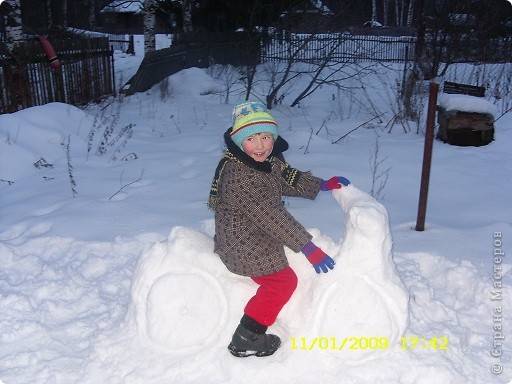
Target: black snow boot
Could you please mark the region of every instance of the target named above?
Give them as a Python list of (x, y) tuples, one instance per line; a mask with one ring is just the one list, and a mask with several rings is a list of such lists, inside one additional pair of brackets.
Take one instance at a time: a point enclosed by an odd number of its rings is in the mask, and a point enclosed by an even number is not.
[[(254, 320), (245, 316), (244, 317), (233, 335), (232, 340), (228, 347), (229, 352), (236, 357), (245, 357), (253, 355), (259, 357), (270, 356), (280, 347), (281, 341), (279, 337), (275, 335), (267, 335), (265, 331), (267, 327), (260, 324)], [(253, 321), (256, 326), (251, 327)], [(247, 328), (253, 328), (251, 330)]]

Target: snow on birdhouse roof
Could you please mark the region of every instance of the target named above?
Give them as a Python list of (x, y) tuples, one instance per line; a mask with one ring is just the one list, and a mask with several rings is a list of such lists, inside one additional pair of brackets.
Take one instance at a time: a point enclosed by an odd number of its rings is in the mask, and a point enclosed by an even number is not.
[(127, 13), (133, 13), (137, 14), (142, 13), (143, 4), (139, 1), (115, 0), (101, 10), (102, 13), (110, 12)]
[(497, 107), (489, 101), (481, 97), (458, 94), (444, 94), (444, 93), (439, 96), (438, 102), (438, 106), (447, 111), (471, 112), (492, 115), (490, 116), (496, 117), (497, 113)]

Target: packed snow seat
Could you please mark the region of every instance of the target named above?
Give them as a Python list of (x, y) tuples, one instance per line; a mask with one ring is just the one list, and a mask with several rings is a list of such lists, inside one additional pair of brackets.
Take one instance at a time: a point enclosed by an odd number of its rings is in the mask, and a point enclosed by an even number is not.
[(449, 82), (444, 82), (443, 93), (439, 98), (438, 105), (438, 121), (439, 127), (437, 135), (437, 139), (452, 145), (465, 146), (479, 146), (486, 145), (493, 141), (494, 137), (494, 118), (496, 111), (495, 106), (484, 98), (486, 88), (469, 85)]

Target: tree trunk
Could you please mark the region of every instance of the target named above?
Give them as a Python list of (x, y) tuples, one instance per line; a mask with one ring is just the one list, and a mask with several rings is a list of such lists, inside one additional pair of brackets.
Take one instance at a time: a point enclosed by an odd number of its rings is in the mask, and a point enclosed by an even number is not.
[(144, 0), (143, 17), (144, 27), (143, 25), (144, 33), (144, 51), (145, 55), (148, 53), (156, 50), (155, 32), (156, 28), (156, 14), (155, 16), (156, 7), (155, 0)]
[(414, 8), (414, 1), (412, 0), (410, 0), (409, 5), (408, 11), (407, 14), (407, 26), (411, 26), (413, 20)]
[(68, 0), (62, 0), (62, 27), (65, 28), (68, 26)]
[(89, 27), (94, 28), (96, 27), (96, 0), (89, 0), (89, 12), (88, 23)]
[(5, 29), (6, 33), (6, 46), (11, 56), (15, 62), (4, 67), (8, 79), (7, 84), (10, 94), (9, 102), (10, 106), (9, 109), (13, 112), (17, 110), (25, 108), (30, 105), (30, 98), (25, 71), (25, 66), (20, 60), (19, 53), (22, 48), (20, 44), (23, 40), (23, 28), (21, 14), (20, 0), (7, 0), (6, 2), (9, 6), (8, 15)]
[(389, 8), (389, 0), (383, 0), (383, 25), (385, 26), (389, 26), (388, 18)]
[(249, 65), (245, 66), (245, 70), (247, 79), (246, 89), (245, 100), (249, 100), (252, 90), (256, 73), (257, 71), (257, 66), (256, 64), (254, 65)]
[(372, 0), (372, 14), (371, 27), (374, 27), (377, 20), (377, 4), (376, 0)]
[(184, 33), (188, 33), (193, 31), (192, 20), (192, 0), (184, 0), (182, 5), (183, 9), (183, 31)]
[(49, 31), (53, 26), (53, 15), (51, 5), (51, 0), (46, 0), (45, 4), (46, 12), (46, 27)]
[(23, 31), (21, 13), (20, 0), (8, 0), (7, 2), (11, 9), (9, 13), (9, 17), (7, 18), (6, 31), (6, 43), (8, 50), (12, 52), (17, 44), (23, 40)]

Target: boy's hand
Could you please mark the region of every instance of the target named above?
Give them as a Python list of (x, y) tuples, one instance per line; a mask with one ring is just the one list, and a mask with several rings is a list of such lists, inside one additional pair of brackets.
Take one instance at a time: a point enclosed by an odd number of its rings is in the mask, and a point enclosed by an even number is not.
[(325, 191), (329, 191), (335, 189), (339, 189), (343, 187), (341, 186), (347, 186), (351, 183), (350, 182), (349, 180), (342, 176), (334, 176), (327, 180), (322, 180), (320, 188), (320, 190)]
[(310, 240), (301, 250), (305, 255), (308, 260), (314, 267), (317, 274), (321, 273), (322, 270), (323, 273), (327, 273), (329, 269), (334, 269), (335, 261), (323, 251), (313, 243)]

